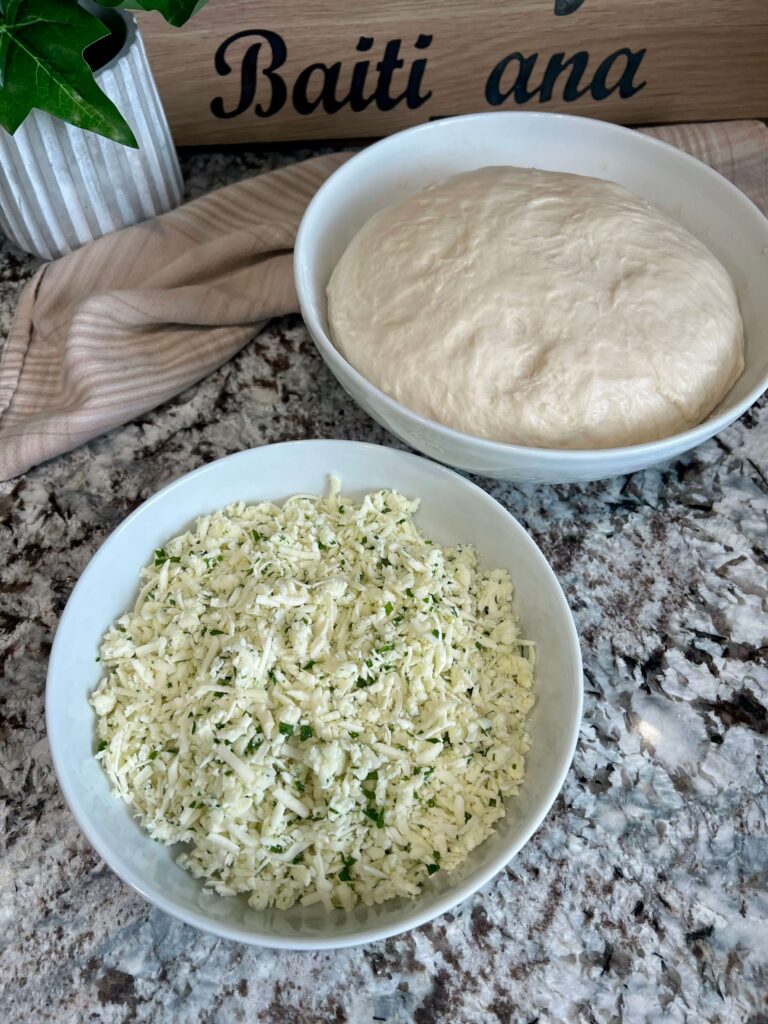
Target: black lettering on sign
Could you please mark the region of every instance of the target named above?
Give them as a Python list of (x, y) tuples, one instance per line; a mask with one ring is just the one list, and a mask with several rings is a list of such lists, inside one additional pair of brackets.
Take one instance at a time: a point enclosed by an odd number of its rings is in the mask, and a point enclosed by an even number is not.
[(230, 74), (232, 69), (226, 58), (227, 51), (232, 44), (243, 38), (256, 37), (262, 39), (249, 47), (242, 60), (241, 71), (241, 92), (238, 106), (226, 112), (222, 97), (217, 97), (211, 102), (210, 109), (214, 116), (220, 118), (234, 118), (251, 107), (257, 92), (260, 53), (264, 42), (268, 47), (268, 66), (261, 69), (270, 87), (270, 102), (265, 108), (260, 102), (253, 108), (257, 116), (268, 117), (278, 112), (284, 105), (287, 97), (287, 91), (284, 80), (276, 72), (286, 61), (287, 49), (281, 36), (269, 30), (245, 30), (232, 35), (221, 44), (215, 54), (214, 63), (216, 71), (222, 76)]
[[(346, 108), (358, 113), (373, 105), (385, 113), (401, 105), (417, 110), (434, 95), (424, 85), (428, 62), (426, 56), (413, 60), (408, 68), (402, 54), (402, 39), (387, 40), (377, 63), (371, 55), (355, 62), (348, 79), (341, 60), (328, 65), (317, 60), (299, 71), (290, 90), (283, 69), (289, 55), (285, 41), (278, 33), (265, 29), (242, 30), (224, 40), (215, 52), (214, 67), (222, 77), (232, 74), (231, 57), (235, 44), (244, 39), (252, 40), (240, 60), (240, 98), (229, 110), (220, 96), (213, 99), (209, 108), (215, 117), (229, 120), (251, 110), (257, 117), (268, 118), (278, 113), (290, 99), (297, 113), (310, 116), (319, 109), (333, 115)], [(551, 102), (559, 88), (564, 102), (573, 102), (587, 95), (598, 102), (616, 94), (628, 100), (647, 85), (639, 76), (646, 50), (623, 47), (605, 57), (592, 73), (589, 53), (583, 49), (569, 56), (562, 52), (554, 53), (540, 71), (540, 55), (536, 52), (526, 55), (517, 50), (502, 58), (491, 71), (485, 85), (485, 98), (492, 107), (510, 102), (521, 106), (537, 99), (539, 103)], [(554, 13), (567, 16), (579, 8), (584, 0), (557, 0)], [(360, 35), (355, 48), (359, 54), (372, 54), (375, 38)], [(433, 35), (420, 34), (413, 47), (423, 52), (431, 46)]]
[[(413, 61), (405, 90), (394, 98), (390, 93), (394, 72), (403, 68), (405, 62), (399, 57), (401, 40), (391, 40), (386, 44), (383, 59), (376, 65), (379, 77), (375, 95), (378, 108), (383, 111), (390, 111), (404, 101), (408, 108), (416, 109), (425, 103), (432, 95), (431, 90), (422, 96), (419, 91), (427, 64), (426, 58)], [(431, 44), (433, 36), (420, 34), (415, 44), (416, 49), (427, 49)]]
[[(514, 95), (515, 103), (521, 104), (529, 101), (538, 90), (531, 91), (528, 86), (530, 76), (534, 69), (538, 55), (537, 52), (527, 57), (517, 50), (499, 61), (489, 76), (486, 86), (486, 99), (489, 104), (496, 106), (500, 105)], [(510, 67), (514, 76), (509, 87), (505, 90), (501, 80)]]
[[(410, 109), (417, 109), (431, 98), (432, 94), (431, 90), (422, 96), (419, 92), (427, 65), (427, 59), (418, 59), (413, 62), (405, 94), (406, 104)], [(427, 49), (432, 43), (433, 35), (419, 34), (415, 44), (416, 49)]]
[[(336, 97), (336, 90), (341, 69), (341, 63), (337, 62), (330, 66), (318, 62), (309, 65), (302, 70), (297, 77), (293, 89), (293, 104), (296, 111), (300, 114), (305, 115), (312, 114), (321, 104), (327, 113), (335, 113), (344, 106), (349, 97), (340, 102)], [(314, 98), (310, 98), (310, 88), (313, 75), (318, 81), (319, 87)]]
[[(370, 66), (370, 60), (362, 60), (355, 63), (353, 70), (349, 98), (350, 108), (355, 112), (360, 112), (366, 109), (375, 99), (375, 92), (368, 96), (364, 95), (367, 74)], [(358, 40), (356, 47), (357, 52), (368, 52), (373, 48), (374, 38), (362, 36)]]
[[(595, 73), (591, 88), (593, 98), (597, 100), (605, 99), (617, 90), (621, 98), (629, 98), (641, 90), (647, 84), (645, 81), (635, 84), (634, 77), (647, 50), (643, 49), (634, 52), (625, 47), (616, 51), (602, 61)], [(617, 61), (621, 61), (623, 57), (623, 67), (612, 85), (608, 85), (608, 77)]]
[(587, 67), (589, 56), (586, 51), (579, 51), (565, 61), (565, 53), (556, 53), (550, 59), (545, 70), (539, 94), (541, 103), (551, 101), (556, 82), (566, 70), (570, 69), (568, 76), (563, 87), (563, 99), (569, 103), (580, 98), (589, 91), (589, 85), (582, 89), (579, 88)]
[(587, 51), (579, 51), (566, 60), (565, 53), (555, 53), (549, 58), (538, 85), (531, 85), (531, 79), (536, 70), (539, 53), (524, 56), (519, 50), (511, 53), (498, 62), (489, 75), (485, 91), (486, 101), (493, 106), (499, 106), (511, 99), (519, 106), (537, 97), (541, 103), (552, 100), (555, 87), (568, 72), (563, 84), (562, 99), (567, 102), (572, 102), (589, 93), (594, 100), (602, 100), (617, 92), (624, 99), (629, 98), (644, 88), (647, 83), (634, 81), (647, 50), (632, 51), (623, 47), (604, 59), (582, 87), (582, 82), (588, 71), (589, 55)]
[[(348, 91), (344, 93), (340, 86), (343, 68), (340, 60), (330, 65), (317, 61), (303, 68), (297, 75), (291, 91), (293, 108), (301, 115), (310, 115), (320, 108), (332, 115), (347, 107), (358, 113), (374, 103), (382, 111), (389, 111), (403, 103), (410, 109), (416, 109), (431, 99), (432, 91), (421, 92), (428, 61), (424, 57), (413, 61), (403, 82), (405, 62), (401, 56), (402, 39), (393, 39), (386, 42), (381, 59), (374, 65), (377, 76), (370, 92), (365, 93), (371, 61), (367, 59), (357, 61), (353, 67)], [(259, 117), (270, 117), (281, 110), (289, 95), (284, 75), (277, 73), (287, 61), (287, 47), (281, 36), (269, 30), (249, 30), (236, 33), (224, 41), (216, 51), (214, 63), (216, 71), (224, 77), (233, 71), (227, 57), (233, 44), (246, 37), (254, 37), (259, 40), (251, 44), (242, 59), (240, 74), (240, 98), (232, 109), (225, 109), (223, 97), (216, 97), (209, 106), (214, 116), (220, 118), (233, 118), (252, 108)], [(356, 45), (357, 52), (368, 53), (374, 46), (374, 37), (360, 36)], [(426, 50), (431, 44), (433, 36), (420, 33), (414, 45), (417, 50)], [(266, 106), (260, 99), (268, 89)], [(393, 96), (393, 91), (399, 84), (401, 91)]]
[(396, 39), (387, 42), (382, 60), (375, 66), (378, 73), (378, 83), (376, 89), (376, 104), (380, 110), (387, 111), (392, 109), (405, 98), (405, 92), (396, 98), (390, 97), (390, 90), (394, 73), (403, 67), (404, 62), (400, 59), (399, 55), (401, 40)]

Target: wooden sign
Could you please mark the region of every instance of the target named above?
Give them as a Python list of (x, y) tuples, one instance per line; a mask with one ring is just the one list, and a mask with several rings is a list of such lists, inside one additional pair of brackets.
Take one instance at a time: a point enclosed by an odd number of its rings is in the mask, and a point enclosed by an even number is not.
[(171, 29), (156, 15), (141, 14), (140, 25), (177, 144), (196, 144), (376, 137), (437, 117), (476, 111), (509, 110), (566, 111), (629, 124), (768, 116), (768, 2), (764, 0), (391, 0), (281, 0), (213, 0), (182, 29)]

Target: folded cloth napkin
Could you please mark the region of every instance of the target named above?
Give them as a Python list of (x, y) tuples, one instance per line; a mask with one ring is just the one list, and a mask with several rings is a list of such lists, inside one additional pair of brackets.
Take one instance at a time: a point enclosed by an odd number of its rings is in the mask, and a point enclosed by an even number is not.
[[(47, 459), (71, 449), (163, 403), (231, 358), (270, 318), (298, 310), (290, 254), (303, 210), (320, 184), (349, 154), (320, 157), (225, 187), (156, 218), (105, 237), (41, 268), (22, 294), (0, 364), (0, 479), (6, 480)], [(758, 121), (656, 127), (646, 132), (686, 150), (725, 174), (764, 210), (768, 204), (768, 129)]]

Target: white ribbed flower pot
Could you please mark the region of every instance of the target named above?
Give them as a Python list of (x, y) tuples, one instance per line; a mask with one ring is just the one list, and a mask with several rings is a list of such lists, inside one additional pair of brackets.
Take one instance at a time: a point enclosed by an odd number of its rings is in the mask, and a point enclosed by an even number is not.
[(182, 196), (182, 180), (176, 152), (136, 22), (129, 13), (115, 9), (106, 20), (121, 30), (117, 19), (124, 24), (125, 40), (119, 52), (94, 75), (98, 82), (129, 123), (139, 144), (138, 151), (68, 124), (41, 111), (33, 110), (12, 136), (0, 128), (0, 230), (21, 248), (44, 258), (56, 258), (100, 236), (178, 206)]

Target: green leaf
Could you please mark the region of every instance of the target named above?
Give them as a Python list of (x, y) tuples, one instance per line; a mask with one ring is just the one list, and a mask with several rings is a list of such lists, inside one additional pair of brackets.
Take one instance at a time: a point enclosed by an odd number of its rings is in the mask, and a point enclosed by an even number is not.
[(198, 8), (205, 5), (199, 0), (138, 0), (125, 4), (121, 4), (121, 0), (96, 0), (103, 6), (114, 7), (122, 5), (133, 8), (138, 8), (148, 11), (157, 11), (172, 25), (178, 27), (184, 24)]
[(33, 108), (41, 109), (73, 125), (96, 133), (123, 144), (137, 147), (137, 142), (129, 126), (112, 102), (98, 86), (83, 56), (84, 49), (109, 32), (100, 20), (70, 0), (5, 0), (0, 18), (0, 65), (3, 71), (3, 84), (0, 93), (0, 123), (10, 134), (16, 130)]
[[(10, 46), (10, 36), (4, 32), (0, 36), (0, 88), (4, 87), (5, 79), (5, 68)], [(15, 21), (16, 12), (21, 0), (4, 0), (3, 6), (4, 10), (2, 17), (3, 24), (6, 21), (11, 22)]]

